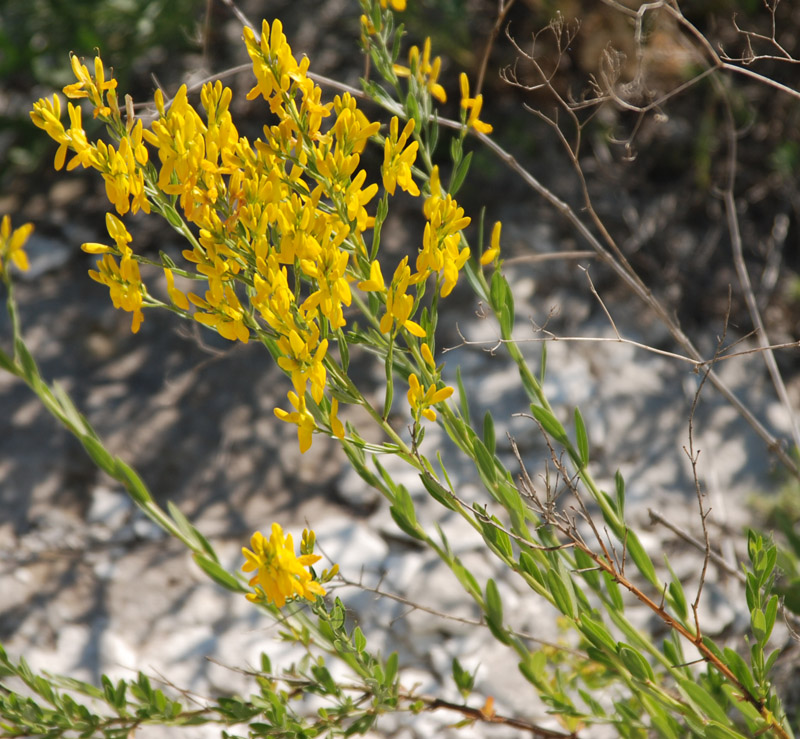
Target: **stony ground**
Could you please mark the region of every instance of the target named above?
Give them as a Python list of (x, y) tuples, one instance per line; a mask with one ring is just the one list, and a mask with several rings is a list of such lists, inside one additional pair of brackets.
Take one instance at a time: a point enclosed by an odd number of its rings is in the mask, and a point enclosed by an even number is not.
[[(83, 240), (102, 240), (102, 217), (74, 219), (77, 209), (100, 213), (102, 195), (91, 179), (62, 176), (23, 202), (13, 191), (2, 196), (0, 212), (20, 211), (39, 225), (31, 246), (32, 274), (17, 289), (24, 331), (45, 375), (62, 383), (113, 450), (138, 468), (160, 502), (173, 501), (206, 534), (233, 568), (250, 534), (276, 520), (295, 531), (310, 523), (324, 552), (350, 580), (405, 596), (409, 601), (452, 616), (474, 618), (476, 614), (447, 570), (399, 537), (385, 507), (346, 468), (339, 450), (322, 438), (301, 458), (292, 429), (274, 418), (271, 409), (285, 397), (286, 381), (256, 346), (233, 346), (166, 317), (148, 314), (140, 334), (130, 336), (127, 315), (113, 311), (103, 290), (85, 275), (93, 260), (76, 249)], [(140, 669), (200, 696), (248, 689), (244, 678), (227, 667), (257, 663), (259, 652), (268, 651), (275, 665), (292, 658), (291, 649), (275, 640), (275, 628), (246, 603), (207, 582), (178, 544), (164, 539), (115, 485), (96, 472), (76, 442), (55, 425), (24, 386), (0, 376), (0, 417), (7, 420), (0, 444), (0, 640), (12, 654), (24, 654), (34, 666), (95, 681), (103, 672), (126, 677)], [(666, 528), (649, 524), (651, 508), (695, 536), (699, 530), (694, 485), (686, 454), (689, 412), (699, 379), (686, 365), (621, 343), (558, 342), (549, 344), (547, 392), (565, 418), (578, 403), (586, 419), (599, 479), (610, 487), (617, 467), (627, 477), (630, 519), (645, 528), (645, 545), (666, 551), (691, 592), (699, 557)], [(517, 299), (518, 332), (536, 365), (540, 350), (534, 325), (544, 325), (558, 336), (611, 337), (613, 332), (579, 267), (590, 267), (623, 337), (671, 349), (666, 333), (590, 259), (531, 262), (526, 258), (573, 248), (575, 239), (528, 195), (514, 203), (495, 199), (492, 217), (502, 217), (511, 280)], [(405, 683), (456, 700), (447, 678), (453, 655), (470, 667), (480, 664), (477, 693), (496, 697), (498, 710), (548, 722), (517, 673), (513, 656), (496, 649), (487, 631), (389, 600), (360, 587), (336, 588), (375, 645), (403, 650)], [(751, 498), (774, 495), (781, 479), (759, 439), (710, 388), (706, 388), (695, 421), (695, 444), (703, 451), (699, 474), (712, 509), (711, 533), (729, 563), (742, 556), (742, 528), (752, 521)], [(460, 364), (476, 418), (492, 410), (504, 454), (510, 453), (503, 431), (512, 433), (532, 471), (541, 471), (544, 448), (532, 421), (519, 415), (528, 407), (508, 363), (488, 353), (497, 331), (466, 291), (457, 291), (440, 321), (448, 374)], [(297, 47), (323, 49), (312, 61), (322, 74), (343, 68), (353, 24), (342, 3), (329, 1), (320, 17), (296, 21)], [(774, 433), (786, 438), (789, 416), (776, 400), (760, 359), (756, 355), (721, 365), (723, 377)], [(392, 469), (419, 502), (421, 520), (442, 525), (453, 545), (481, 580), (499, 573), (469, 529), (426, 501), (412, 475)], [(736, 579), (713, 567), (704, 600), (706, 630), (735, 637), (745, 627), (741, 587)], [(551, 614), (513, 579), (500, 582), (506, 607), (519, 629), (550, 642), (562, 637)], [(444, 715), (389, 719), (380, 726), (384, 736), (435, 736), (457, 717)], [(481, 493), (435, 427), (425, 441), (440, 449), (464, 498), (481, 500)], [(398, 250), (415, 237), (412, 216), (391, 222), (387, 247)], [(144, 247), (177, 250), (170, 236), (138, 219)], [(704, 350), (712, 354), (722, 318), (713, 315), (697, 334)], [(798, 403), (796, 362), (786, 364), (795, 409)], [(364, 380), (379, 383), (381, 370), (363, 364)], [(233, 21), (221, 25), (221, 39), (236, 35)], [(505, 736), (483, 727), (472, 736)]]

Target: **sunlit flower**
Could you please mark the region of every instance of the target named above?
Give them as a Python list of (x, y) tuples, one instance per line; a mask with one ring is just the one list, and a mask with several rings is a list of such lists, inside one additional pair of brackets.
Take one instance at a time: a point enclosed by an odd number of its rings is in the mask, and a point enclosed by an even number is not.
[(5, 270), (4, 263), (13, 262), (16, 267), (24, 271), (29, 268), (28, 259), (23, 247), (33, 230), (33, 224), (27, 223), (12, 231), (10, 216), (4, 215), (0, 224), (0, 276)]
[(495, 261), (499, 255), (500, 251), (500, 237), (502, 225), (500, 221), (497, 221), (494, 225), (491, 236), (490, 248), (485, 251), (481, 257), (480, 261), (481, 265), (487, 265)]
[(469, 112), (466, 122), (467, 126), (473, 128), (480, 133), (488, 134), (492, 132), (493, 128), (491, 125), (479, 120), (483, 99), (481, 93), (472, 99), (469, 95), (469, 84), (467, 75), (462, 72), (460, 76), (461, 102), (461, 107)]
[(429, 37), (425, 39), (421, 58), (418, 46), (412, 46), (409, 52), (409, 67), (397, 64), (393, 65), (394, 72), (400, 77), (409, 77), (413, 74), (420, 86), (428, 90), (433, 97), (443, 103), (447, 100), (446, 93), (442, 85), (437, 82), (441, 66), (441, 58), (437, 56), (432, 63), (430, 59), (431, 41)]
[(420, 382), (416, 375), (412, 373), (409, 377), (409, 389), (407, 393), (407, 399), (415, 422), (419, 422), (422, 416), (431, 421), (436, 421), (436, 413), (431, 406), (443, 401), (450, 397), (454, 391), (454, 387), (446, 386), (437, 390), (435, 384), (431, 384), (427, 389)]
[(385, 8), (390, 5), (392, 9), (396, 11), (401, 12), (405, 11), (406, 7), (406, 0), (380, 0), (381, 7)]
[[(304, 598), (312, 601), (318, 596), (324, 596), (326, 592), (322, 586), (314, 580), (307, 568), (322, 558), (312, 553), (296, 555), (291, 534), (284, 536), (281, 526), (273, 522), (269, 539), (265, 538), (260, 532), (255, 532), (251, 538), (252, 551), (243, 546), (242, 551), (246, 561), (241, 569), (246, 572), (255, 572), (249, 583), (257, 591), (246, 596), (250, 600), (255, 602), (265, 596), (268, 603), (273, 603), (279, 608), (284, 606), (289, 599)], [(313, 531), (311, 537), (304, 532), (304, 540), (313, 539)]]
[(416, 140), (406, 146), (409, 138), (414, 129), (415, 123), (413, 118), (407, 122), (401, 134), (398, 135), (398, 119), (395, 115), (390, 122), (390, 135), (386, 138), (384, 146), (384, 159), (382, 167), (383, 184), (386, 190), (393, 196), (397, 185), (413, 196), (418, 196), (420, 191), (412, 176), (411, 167), (414, 163), (419, 145)]
[(280, 408), (274, 408), (274, 415), (284, 422), (297, 424), (298, 430), (298, 436), (299, 446), (301, 453), (305, 453), (311, 446), (313, 432), (316, 428), (316, 423), (313, 417), (306, 407), (305, 398), (290, 391), (287, 396), (296, 411), (290, 412)]

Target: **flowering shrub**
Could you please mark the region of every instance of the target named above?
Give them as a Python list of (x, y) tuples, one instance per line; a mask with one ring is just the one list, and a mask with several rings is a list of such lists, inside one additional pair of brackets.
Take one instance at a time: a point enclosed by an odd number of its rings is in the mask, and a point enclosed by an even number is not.
[[(453, 196), (470, 169), (463, 145), (469, 133), (486, 143), (493, 127), (481, 119), (483, 99), (460, 74), (461, 116), (451, 148), (452, 174), (446, 187), (434, 159), (437, 128), (436, 103), (447, 100), (429, 40), (408, 52), (408, 65), (397, 64), (401, 39), (393, 15), (406, 7), (402, 0), (362, 0), (362, 43), (386, 86), (365, 82), (365, 92), (391, 114), (387, 124), (369, 120), (350, 91), (329, 100), (312, 75), (309, 58), (295, 59), (278, 19), (243, 31), (256, 82), (246, 98), (266, 102), (270, 122), (254, 142), (240, 135), (230, 112), (232, 92), (218, 81), (203, 84), (197, 110), (185, 85), (168, 101), (160, 89), (155, 93), (155, 117), (147, 128), (128, 97), (123, 104), (98, 55), (91, 70), (73, 55), (74, 83), (65, 87), (67, 124), (59, 95), (35, 103), (30, 117), (56, 142), (55, 169), (93, 168), (102, 175), (113, 211), (106, 215), (109, 244), (87, 243), (81, 248), (99, 258), (89, 277), (108, 287), (113, 306), (131, 314), (134, 334), (154, 307), (200, 323), (231, 342), (261, 342), (291, 382), (286, 407), (273, 409), (278, 419), (296, 426), (300, 452), (308, 451), (316, 433), (335, 438), (360, 476), (384, 495), (399, 529), (437, 554), (477, 604), (494, 638), (517, 654), (521, 675), (554, 715), (557, 729), (496, 715), (492, 697), (480, 708), (421, 697), (402, 686), (397, 653), (385, 658), (369, 650), (366, 635), (346, 623), (342, 602), (327, 600), (325, 586), (338, 576), (337, 566), (317, 574), (314, 531), (304, 531), (298, 556), (291, 537), (275, 522), (268, 537), (254, 532), (242, 569), (253, 578), (225, 571), (209, 541), (173, 506), (161, 510), (136, 472), (108, 451), (65, 394), (49, 388), (24, 344), (16, 316), (9, 265), (25, 269), (24, 244), (31, 226), (13, 230), (7, 216), (0, 231), (0, 260), (15, 337), (14, 356), (0, 355), (2, 368), (25, 381), (54, 415), (76, 436), (99, 467), (123, 484), (144, 513), (191, 549), (198, 565), (217, 583), (246, 597), (284, 624), (290, 636), (314, 651), (315, 658), (298, 671), (276, 676), (266, 655), (251, 699), (223, 699), (196, 712), (152, 689), (146, 677), (98, 689), (73, 682), (72, 687), (107, 704), (112, 713), (85, 706), (0, 651), (0, 674), (21, 677), (32, 697), (9, 691), (0, 695), (0, 723), (10, 734), (67, 732), (122, 736), (144, 722), (248, 724), (251, 736), (310, 736), (365, 733), (382, 713), (448, 706), (472, 721), (508, 723), (537, 736), (574, 737), (596, 724), (612, 725), (621, 736), (792, 736), (768, 673), (779, 652), (766, 653), (780, 604), (772, 589), (777, 550), (756, 534), (750, 534), (747, 596), (752, 628), (749, 660), (707, 638), (678, 577), (661, 573), (624, 515), (625, 481), (617, 475), (615, 496), (602, 490), (591, 475), (589, 438), (580, 412), (575, 409), (570, 432), (556, 416), (541, 385), (512, 336), (515, 303), (502, 269), (501, 223), (493, 225), (486, 250), (470, 248), (463, 231), (472, 221)], [(463, 391), (443, 383), (436, 343), (437, 310), (463, 276), (497, 318), (502, 345), (517, 365), (521, 384), (531, 397), (530, 417), (549, 441), (554, 466), (576, 507), (560, 508), (554, 490), (538, 491), (523, 467), (518, 481), (498, 456), (490, 415), (480, 434), (470, 424)], [(425, 530), (407, 488), (396, 483), (376, 460), (380, 454), (394, 455), (413, 467), (429, 496), (464, 518), (483, 538), (489, 551), (573, 627), (584, 651), (577, 664), (561, 665), (508, 628), (496, 581), (479, 582), (453, 552), (442, 533)], [(425, 423), (439, 422), (478, 475), (493, 503), (491, 508), (461, 500), (440, 460), (436, 466), (424, 442)], [(418, 200), (426, 224), (416, 256), (389, 263), (381, 248), (381, 230), (399, 190)], [(140, 211), (160, 216), (187, 241), (180, 265), (163, 255), (158, 262), (137, 253), (123, 218)], [(366, 347), (385, 367), (384, 401), (376, 406), (348, 374), (351, 351)], [(670, 634), (661, 644), (636, 628), (626, 615), (624, 593), (653, 612)], [(280, 682), (327, 698), (329, 707), (309, 717), (294, 710)], [(362, 407), (385, 440), (368, 444), (364, 432), (338, 419), (342, 403)], [(396, 384), (405, 387), (411, 424), (405, 436), (388, 422)], [(82, 125), (81, 99), (105, 125), (109, 140), (89, 141)], [(371, 140), (384, 148), (379, 173), (363, 169), (361, 155)], [(157, 298), (142, 280), (160, 269), (166, 276), (168, 303)], [(332, 679), (325, 659), (340, 660), (354, 678), (347, 683)], [(455, 661), (452, 676), (467, 697), (472, 679)], [(597, 684), (614, 693), (613, 702), (592, 697)]]

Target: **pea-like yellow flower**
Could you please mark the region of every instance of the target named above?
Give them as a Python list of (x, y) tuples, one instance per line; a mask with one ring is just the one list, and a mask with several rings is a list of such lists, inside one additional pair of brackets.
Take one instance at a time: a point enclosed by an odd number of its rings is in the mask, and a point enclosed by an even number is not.
[(466, 125), (481, 133), (487, 134), (492, 132), (493, 127), (479, 119), (483, 101), (482, 93), (473, 98), (469, 94), (469, 83), (467, 75), (462, 72), (460, 76), (461, 102), (461, 107), (468, 111), (468, 115)]
[(496, 260), (500, 252), (500, 237), (502, 225), (500, 221), (497, 221), (494, 225), (491, 236), (490, 248), (485, 251), (481, 257), (480, 262), (484, 266), (490, 264)]
[(419, 196), (420, 191), (412, 176), (411, 167), (415, 161), (419, 145), (416, 140), (406, 146), (408, 140), (414, 129), (415, 123), (414, 119), (409, 119), (402, 132), (398, 137), (399, 124), (397, 116), (393, 116), (390, 125), (390, 135), (386, 138), (384, 146), (384, 161), (381, 169), (384, 187), (391, 195), (395, 195), (395, 190), (397, 185), (414, 197)]
[(288, 423), (295, 423), (298, 428), (298, 436), (299, 446), (301, 453), (305, 453), (311, 446), (313, 432), (316, 428), (316, 423), (310, 412), (308, 411), (304, 397), (298, 395), (294, 392), (290, 391), (287, 396), (295, 411), (289, 412), (280, 408), (274, 408), (274, 415), (281, 420)]
[(381, 7), (385, 8), (390, 5), (393, 10), (400, 12), (406, 11), (406, 0), (380, 0)]
[(445, 89), (437, 82), (441, 66), (441, 58), (437, 56), (432, 63), (430, 59), (431, 47), (431, 39), (427, 37), (424, 43), (421, 57), (418, 46), (412, 46), (409, 52), (409, 67), (397, 64), (393, 65), (393, 70), (398, 77), (409, 77), (413, 75), (421, 87), (428, 90), (431, 95), (442, 103), (446, 102), (447, 98)]
[(9, 260), (18, 268), (24, 271), (30, 267), (24, 246), (34, 228), (33, 223), (27, 223), (12, 231), (11, 224), (11, 219), (9, 215), (4, 215), (0, 224), (0, 275), (4, 274), (4, 263), (7, 264)]
[(107, 118), (113, 115), (119, 118), (119, 112), (115, 90), (118, 82), (112, 78), (106, 81), (103, 64), (100, 57), (96, 56), (94, 62), (95, 74), (93, 78), (86, 66), (80, 63), (80, 58), (75, 54), (71, 55), (71, 65), (77, 81), (63, 88), (63, 93), (70, 99), (87, 98), (94, 108), (94, 118), (100, 117)]
[[(268, 603), (273, 603), (281, 609), (289, 599), (302, 598), (313, 601), (317, 596), (323, 596), (327, 593), (322, 586), (314, 580), (307, 568), (321, 559), (319, 555), (308, 553), (296, 556), (291, 534), (284, 535), (282, 528), (279, 524), (273, 522), (269, 539), (265, 538), (261, 532), (255, 532), (251, 538), (252, 550), (242, 547), (242, 553), (246, 560), (242, 567), (244, 572), (255, 572), (249, 583), (256, 591), (245, 596), (254, 603), (265, 597)], [(304, 532), (303, 541), (313, 540), (313, 533)]]
[(427, 389), (420, 382), (416, 375), (412, 373), (409, 377), (409, 389), (407, 393), (407, 398), (415, 423), (419, 422), (422, 416), (431, 421), (436, 421), (436, 412), (430, 407), (450, 397), (454, 391), (454, 387), (446, 386), (437, 390), (435, 383), (430, 385)]

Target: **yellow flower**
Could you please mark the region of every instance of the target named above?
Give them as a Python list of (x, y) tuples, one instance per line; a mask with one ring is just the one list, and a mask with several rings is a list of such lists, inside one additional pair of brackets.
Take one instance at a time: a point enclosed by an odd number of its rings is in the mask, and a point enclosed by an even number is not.
[(500, 251), (500, 237), (502, 225), (500, 221), (497, 221), (494, 225), (491, 237), (490, 248), (483, 253), (480, 260), (481, 265), (485, 266), (495, 261), (499, 255)]
[(395, 194), (396, 184), (413, 196), (419, 196), (420, 192), (412, 177), (411, 168), (415, 160), (419, 144), (415, 141), (406, 146), (409, 137), (414, 129), (415, 123), (414, 119), (409, 119), (402, 132), (398, 137), (398, 119), (395, 115), (390, 122), (390, 135), (386, 138), (384, 148), (384, 161), (382, 167), (383, 184), (385, 188), (391, 195)]
[[(77, 55), (72, 53), (71, 62), (73, 72), (78, 81), (63, 88), (63, 93), (69, 98), (88, 98), (95, 109), (94, 117), (104, 117), (119, 116), (119, 110), (117, 105), (115, 89), (118, 82), (112, 78), (106, 81), (103, 64), (100, 57), (96, 55), (94, 63), (95, 73), (94, 79), (86, 66), (81, 64)], [(105, 97), (109, 97), (106, 103)]]
[(414, 297), (405, 293), (412, 281), (410, 269), (408, 265), (408, 257), (404, 257), (396, 269), (389, 289), (386, 294), (386, 312), (380, 321), (379, 328), (382, 333), (396, 332), (395, 326), (404, 328), (416, 337), (425, 337), (426, 333), (422, 326), (410, 319), (414, 306)]
[(409, 67), (396, 64), (392, 66), (394, 71), (399, 77), (409, 77), (413, 74), (418, 83), (429, 91), (431, 95), (442, 103), (447, 101), (446, 93), (442, 85), (437, 82), (441, 65), (441, 58), (437, 56), (431, 64), (430, 58), (431, 42), (429, 37), (425, 39), (421, 59), (418, 46), (412, 46), (409, 52)]
[(0, 226), (0, 276), (4, 271), (4, 263), (10, 259), (18, 268), (24, 271), (29, 268), (28, 259), (23, 247), (33, 230), (33, 224), (27, 223), (12, 231), (10, 216), (5, 215)]
[(406, 7), (406, 0), (380, 0), (381, 7), (385, 8), (389, 5), (391, 5), (392, 9), (396, 11), (401, 12), (405, 11)]
[(338, 417), (338, 399), (334, 398), (331, 401), (331, 408), (329, 416), (329, 421), (333, 435), (342, 440), (345, 438), (345, 429)]
[(300, 452), (304, 453), (311, 447), (313, 431), (317, 428), (313, 417), (306, 407), (305, 398), (297, 395), (295, 392), (290, 391), (287, 396), (289, 400), (296, 410), (293, 412), (288, 412), (280, 408), (274, 408), (274, 414), (281, 420), (288, 423), (295, 423), (298, 427), (298, 437)]
[(467, 75), (462, 72), (460, 76), (461, 99), (461, 107), (469, 112), (466, 125), (473, 128), (480, 133), (488, 134), (494, 129), (491, 125), (479, 120), (483, 99), (480, 93), (474, 98), (469, 97), (469, 84)]
[(122, 256), (119, 266), (111, 253), (105, 253), (97, 263), (99, 271), (89, 270), (89, 276), (94, 280), (109, 287), (111, 300), (115, 308), (124, 310), (133, 313), (131, 330), (133, 334), (137, 333), (143, 320), (143, 315), (141, 309), (143, 302), (143, 288), (137, 263), (131, 256)]
[[(251, 538), (252, 551), (243, 546), (242, 553), (246, 560), (242, 567), (243, 572), (256, 572), (249, 582), (256, 592), (245, 596), (250, 600), (256, 602), (265, 596), (268, 603), (273, 603), (279, 608), (284, 606), (287, 601), (298, 597), (313, 601), (318, 596), (324, 596), (326, 591), (312, 576), (307, 569), (322, 557), (309, 553), (296, 556), (291, 534), (284, 536), (281, 526), (273, 522), (269, 539), (265, 538), (260, 532), (255, 532)], [(313, 533), (304, 532), (304, 540), (313, 539)]]
[(453, 394), (454, 388), (446, 386), (437, 390), (435, 384), (431, 384), (427, 389), (422, 385), (416, 375), (412, 373), (409, 377), (409, 389), (407, 393), (407, 398), (415, 423), (419, 422), (422, 416), (431, 421), (436, 421), (436, 413), (430, 406), (434, 405), (447, 399)]

